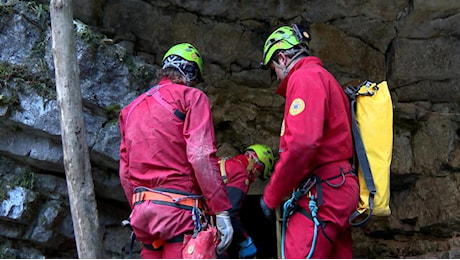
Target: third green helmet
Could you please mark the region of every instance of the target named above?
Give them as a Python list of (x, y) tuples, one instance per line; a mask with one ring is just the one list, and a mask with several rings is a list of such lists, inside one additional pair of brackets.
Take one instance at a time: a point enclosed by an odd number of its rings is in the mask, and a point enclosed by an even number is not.
[(275, 162), (273, 152), (271, 148), (269, 146), (261, 144), (253, 144), (245, 149), (245, 151), (252, 150), (255, 152), (258, 158), (264, 165), (264, 169), (263, 178), (265, 179), (269, 177), (273, 169), (273, 167)]

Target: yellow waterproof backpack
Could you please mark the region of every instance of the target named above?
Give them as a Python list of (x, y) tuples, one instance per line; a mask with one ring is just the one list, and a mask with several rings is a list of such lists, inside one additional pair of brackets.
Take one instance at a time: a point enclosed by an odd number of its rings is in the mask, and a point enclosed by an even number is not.
[(358, 170), (358, 174), (360, 189), (360, 201), (357, 210), (350, 216), (349, 221), (352, 226), (360, 226), (366, 223), (372, 215), (377, 216), (388, 216), (392, 213), (389, 206), (390, 200), (390, 167), (392, 155), (393, 141), (393, 109), (391, 97), (386, 80), (378, 84), (369, 81), (365, 81), (356, 86), (348, 85), (344, 89), (350, 100), (352, 115), (352, 130), (355, 149), (355, 166)]

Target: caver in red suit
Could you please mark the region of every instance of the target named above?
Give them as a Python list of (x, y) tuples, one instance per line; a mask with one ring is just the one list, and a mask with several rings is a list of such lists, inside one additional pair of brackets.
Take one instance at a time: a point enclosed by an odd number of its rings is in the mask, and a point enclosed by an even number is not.
[(271, 174), (275, 160), (272, 149), (268, 146), (263, 144), (254, 144), (247, 147), (243, 153), (232, 158), (223, 158), (219, 160), (219, 165), (223, 181), (226, 185), (227, 194), (232, 204), (232, 208), (230, 214), (231, 221), (234, 231), (232, 243), (228, 251), (224, 254), (219, 255), (219, 258), (225, 258), (232, 257), (232, 253), (234, 253), (238, 250), (237, 258), (254, 258), (257, 253), (257, 248), (252, 239), (245, 231), (241, 222), (239, 214), (244, 200), (249, 190), (250, 185), (254, 182), (256, 178), (267, 179)]
[(244, 229), (241, 222), (239, 215), (239, 211), (242, 207), (243, 201), (247, 194), (249, 190), (250, 185), (255, 179), (255, 175), (247, 170), (249, 164), (248, 159), (245, 155), (241, 154), (234, 157), (226, 159), (223, 159), (227, 181), (226, 186), (227, 193), (232, 205), (232, 210), (230, 211), (230, 215), (234, 231), (234, 235), (233, 239), (232, 244), (238, 244), (242, 242), (248, 238), (248, 235)]
[[(169, 191), (175, 191), (187, 194), (203, 195), (210, 210), (214, 212), (222, 212), (231, 208), (219, 170), (217, 161), (214, 131), (208, 98), (202, 91), (196, 88), (173, 83), (164, 77), (159, 83), (157, 88), (153, 88), (139, 97), (121, 111), (119, 119), (120, 129), (122, 138), (120, 148), (120, 180), (126, 196), (132, 208), (145, 216), (143, 222), (131, 223), (138, 239), (145, 245), (149, 245), (158, 240), (167, 241), (159, 250), (147, 250), (143, 246), (141, 254), (141, 258), (181, 258), (182, 243), (167, 242), (184, 233), (193, 231), (194, 227), (191, 211), (170, 205), (152, 204), (149, 200), (134, 206), (132, 199), (134, 188), (141, 186), (151, 189), (158, 188)], [(183, 120), (172, 113), (161, 102), (165, 102), (185, 115)], [(161, 103), (153, 95), (156, 90), (160, 92)]]
[[(352, 168), (349, 161), (352, 157), (353, 149), (349, 109), (349, 102), (341, 87), (331, 74), (323, 68), (320, 59), (316, 57), (308, 56), (297, 61), (290, 70), (279, 86), (276, 93), (282, 96), (286, 99), (283, 125), (281, 130), (280, 147), (280, 156), (271, 178), (264, 191), (263, 200), (270, 209), (274, 209), (282, 203), (283, 198), (290, 196), (293, 190), (304, 180), (313, 174), (324, 180), (330, 178), (329, 183), (338, 186), (334, 187), (321, 182), (323, 202), (319, 207), (317, 215), (322, 224), (319, 228), (316, 244), (312, 258), (352, 258), (352, 240), (350, 226), (348, 222), (349, 217), (358, 205), (359, 191), (357, 177), (352, 174), (340, 175), (341, 171), (348, 174)], [(289, 218), (284, 245), (286, 258), (304, 258), (309, 254), (313, 239), (314, 229), (314, 222), (303, 214), (297, 212)], [(303, 196), (299, 201), (299, 206), (309, 212), (307, 196)], [(312, 187), (312, 194), (317, 196), (316, 187)]]

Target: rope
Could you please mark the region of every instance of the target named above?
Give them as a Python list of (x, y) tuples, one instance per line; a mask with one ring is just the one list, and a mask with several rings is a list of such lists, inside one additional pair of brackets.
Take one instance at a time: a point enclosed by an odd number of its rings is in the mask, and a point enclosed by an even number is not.
[[(285, 235), (287, 227), (289, 217), (296, 211), (297, 207), (297, 201), (303, 194), (300, 189), (292, 193), (294, 194), (284, 203), (283, 208), (282, 230), (281, 233), (281, 255), (282, 259), (285, 259)], [(317, 240), (318, 230), (318, 226), (321, 226), (317, 216), (318, 207), (314, 196), (312, 195), (309, 202), (309, 208), (311, 212), (312, 219), (315, 225), (314, 228), (314, 235), (312, 241), (312, 245), (309, 253), (305, 259), (310, 259), (313, 255)]]
[(312, 241), (312, 245), (310, 249), (310, 251), (307, 257), (307, 259), (310, 259), (312, 256), (314, 252), (315, 246), (316, 248), (317, 235), (318, 231), (318, 227), (320, 224), (319, 219), (318, 221), (317, 214), (318, 208), (314, 196), (311, 196), (309, 204), (309, 207), (311, 212), (312, 218), (315, 224), (314, 232), (314, 236)]
[(283, 216), (282, 223), (281, 244), (281, 255), (284, 260), (285, 258), (285, 251), (284, 247), (285, 241), (285, 235), (287, 227), (289, 217), (296, 211), (297, 207), (297, 203), (301, 196), (306, 193), (305, 189), (305, 185), (303, 188), (298, 189), (293, 192), (291, 198), (286, 201), (283, 206)]
[(287, 227), (288, 218), (292, 215), (296, 206), (295, 196), (295, 192), (294, 192), (290, 199), (285, 202), (283, 206), (283, 213), (281, 239), (281, 255), (282, 259), (285, 259), (285, 247), (284, 249), (285, 241), (285, 235)]

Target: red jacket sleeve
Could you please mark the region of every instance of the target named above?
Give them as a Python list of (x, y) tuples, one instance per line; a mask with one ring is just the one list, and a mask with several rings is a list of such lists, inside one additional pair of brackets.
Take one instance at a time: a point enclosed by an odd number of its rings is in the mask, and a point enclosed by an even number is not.
[(284, 197), (290, 195), (293, 189), (299, 184), (302, 179), (306, 178), (312, 167), (316, 152), (319, 147), (323, 134), (325, 112), (327, 108), (326, 103), (327, 98), (322, 79), (318, 76), (314, 74), (308, 74), (303, 71), (291, 75), (288, 81), (284, 117), (284, 132), (281, 133), (280, 146), (280, 158), (275, 167), (274, 173), (266, 187), (264, 194), (264, 200), (270, 208), (276, 208), (281, 202)]
[(124, 114), (126, 110), (122, 110), (119, 116), (119, 127), (121, 135), (120, 149), (119, 151), (120, 155), (119, 168), (119, 174), (121, 185), (123, 189), (130, 206), (132, 207), (132, 192), (134, 188), (130, 181), (130, 176), (128, 164), (128, 155), (126, 147), (126, 142), (124, 138), (125, 134), (124, 135), (125, 125)]
[(231, 209), (231, 205), (226, 193), (225, 187), (220, 174), (216, 152), (215, 137), (209, 99), (202, 91), (196, 91), (192, 94), (196, 96), (191, 99), (190, 109), (187, 112), (184, 128), (184, 134), (187, 146), (187, 156), (189, 161), (194, 169), (195, 176), (209, 207), (214, 212), (219, 212)]

